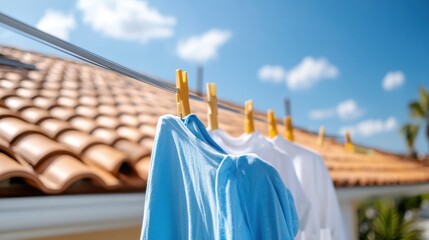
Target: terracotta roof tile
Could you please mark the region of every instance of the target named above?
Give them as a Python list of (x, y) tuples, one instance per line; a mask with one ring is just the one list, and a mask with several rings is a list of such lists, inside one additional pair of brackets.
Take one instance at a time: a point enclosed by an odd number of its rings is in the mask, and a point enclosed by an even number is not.
[(92, 133), (92, 135), (98, 138), (104, 142), (109, 145), (112, 145), (121, 138), (115, 130), (104, 128), (96, 128)]
[(17, 113), (14, 112), (6, 108), (2, 107), (0, 107), (0, 119), (8, 117), (13, 117), (18, 118), (18, 117)]
[(8, 166), (11, 172), (13, 169), (14, 176), (8, 176), (5, 174), (0, 174), (0, 178), (6, 179), (13, 177), (21, 177), (28, 183), (40, 189), (46, 193), (53, 194), (57, 194), (64, 191), (73, 184), (81, 180), (89, 179), (97, 185), (100, 185), (107, 189), (113, 189), (120, 186), (120, 182), (114, 177), (106, 173), (98, 171), (98, 169), (86, 166), (77, 159), (68, 155), (57, 155), (45, 161), (44, 165), (34, 169), (34, 171), (24, 167), (11, 159), (9, 159)]
[(142, 133), (146, 136), (152, 138), (154, 138), (156, 134), (156, 128), (151, 127), (145, 124), (142, 124), (140, 128), (139, 128)]
[(4, 105), (4, 100), (9, 97), (14, 96), (15, 96), (14, 91), (9, 89), (0, 88), (0, 101), (2, 104), (3, 107)]
[(70, 131), (65, 131), (56, 138), (59, 142), (66, 144), (71, 150), (77, 154), (82, 153), (87, 149), (93, 145), (100, 143), (97, 139), (85, 133), (75, 130), (68, 130)]
[(79, 97), (79, 92), (71, 90), (72, 89), (61, 89), (60, 92), (60, 96), (69, 98), (76, 99)]
[(46, 159), (54, 155), (58, 154), (67, 154), (74, 155), (70, 152), (69, 152), (65, 146), (61, 144), (56, 142), (49, 138), (41, 134), (35, 133), (30, 133), (24, 135), (13, 143), (12, 150), (25, 160), (27, 162), (34, 166), (36, 166)]
[(90, 106), (94, 106), (94, 107), (98, 105), (98, 101), (97, 101), (96, 97), (92, 96), (84, 96), (86, 95), (79, 97), (79, 103), (82, 105)]
[(64, 120), (69, 120), (75, 116), (76, 114), (75, 110), (72, 108), (56, 106), (50, 109), (50, 111), (51, 115), (56, 118)]
[(83, 106), (79, 106), (76, 108), (76, 112), (78, 115), (93, 119), (97, 117), (99, 114), (99, 113), (95, 107)]
[(48, 111), (46, 110), (34, 107), (30, 107), (25, 109), (21, 112), (21, 117), (27, 121), (28, 122), (36, 125), (40, 122), (48, 118), (52, 118), (51, 117)]
[(38, 107), (42, 109), (50, 109), (58, 105), (55, 98), (46, 97), (38, 96), (40, 97), (36, 97), (33, 101), (33, 104)]
[(28, 79), (32, 79), (30, 80), (36, 82), (41, 82), (45, 80), (45, 75), (47, 75), (43, 73), (38, 71), (32, 70), (34, 71), (29, 71), (27, 74)]
[(50, 99), (54, 99), (58, 97), (60, 93), (58, 89), (51, 89), (45, 88), (45, 85), (44, 88), (40, 90), (40, 97), (48, 98)]
[(0, 79), (0, 87), (6, 89), (14, 89), (18, 87), (19, 86), (19, 82), (16, 82), (5, 79)]
[(98, 106), (98, 112), (103, 115), (111, 116), (115, 116), (115, 117), (119, 115), (119, 112), (115, 105), (111, 104), (108, 104), (104, 103)]
[(83, 117), (73, 117), (70, 121), (70, 123), (73, 127), (82, 131), (90, 133), (98, 127), (99, 127), (95, 121), (95, 120), (89, 118)]
[(147, 138), (143, 138), (139, 143), (143, 146), (148, 149), (152, 149), (154, 141), (154, 139), (149, 137)]
[[(46, 89), (46, 93), (50, 96), (54, 97), (58, 96), (59, 92), (58, 90), (61, 88), (61, 83), (57, 81), (60, 79), (56, 77), (58, 76), (55, 76), (55, 80), (52, 76), (53, 75), (49, 75), (47, 76), (47, 80), (43, 85), (43, 89)], [(43, 92), (42, 94), (44, 95)]]
[(52, 119), (54, 118), (50, 119), (47, 119), (41, 122), (39, 125), (43, 132), (53, 139), (55, 139), (64, 132), (69, 130), (73, 130), (72, 126), (67, 122), (62, 121), (57, 119)]
[(147, 180), (148, 176), (148, 174), (150, 166), (150, 157), (148, 156), (137, 163), (135, 167), (137, 171), (137, 172), (142, 179)]
[[(112, 192), (122, 188), (142, 190), (147, 179), (156, 126), (159, 117), (164, 114), (174, 114), (176, 110), (174, 95), (106, 70), (79, 63), (12, 48), (0, 47), (0, 54), (35, 65), (38, 70), (26, 71), (0, 67), (0, 181), (15, 178), (22, 178), (27, 183), (48, 194), (57, 194), (63, 192), (82, 181)], [(336, 186), (343, 187), (417, 183), (429, 181), (429, 167), (403, 157), (375, 150), (369, 155), (346, 152), (342, 144), (333, 139), (327, 138), (323, 147), (317, 146), (317, 135), (297, 128), (295, 132), (296, 142), (312, 148), (322, 154)], [(241, 135), (244, 129), (243, 116), (220, 109), (220, 128), (235, 136)], [(191, 100), (191, 111), (196, 113), (202, 121), (206, 122), (206, 104)], [(254, 126), (266, 136), (267, 130), (266, 124), (256, 121)], [(255, 112), (257, 116), (264, 118), (264, 113)], [(279, 125), (279, 132), (284, 131), (283, 125)], [(233, 107), (237, 106), (225, 103)]]
[(0, 172), (0, 181), (14, 177), (34, 178), (34, 177), (31, 173), (31, 171), (20, 164), (18, 162), (8, 155), (2, 152), (0, 152), (0, 167), (1, 165)]
[(37, 128), (33, 125), (27, 123), (15, 117), (2, 117), (0, 123), (0, 138), (12, 144), (14, 142), (22, 135), (25, 134), (37, 132)]
[(117, 129), (118, 134), (122, 137), (130, 140), (135, 142), (139, 142), (144, 137), (143, 133), (140, 132), (139, 129), (132, 127), (126, 126), (122, 126)]
[[(114, 100), (112, 95), (103, 94), (102, 96), (101, 94), (99, 98), (100, 104), (110, 105), (114, 105), (116, 104), (115, 100)], [(115, 109), (115, 111), (119, 111), (117, 110)]]
[(143, 113), (139, 113), (137, 117), (140, 124), (147, 124), (152, 126), (157, 123), (158, 119), (158, 117), (153, 115)]
[(32, 105), (32, 104), (31, 100), (17, 96), (11, 96), (4, 98), (4, 105), (10, 109), (16, 111), (20, 111)]
[(12, 81), (17, 82), (18, 82), (22, 79), (22, 75), (18, 73), (14, 72), (9, 72), (5, 74), (4, 73), (4, 78), (5, 78)]
[(127, 153), (130, 159), (134, 162), (140, 160), (144, 157), (150, 156), (151, 152), (151, 148), (148, 147), (143, 144), (139, 144), (134, 142), (129, 141), (125, 139), (119, 139), (119, 140), (115, 142), (114, 147), (122, 152)]
[(123, 124), (128, 125), (134, 127), (138, 127), (139, 123), (139, 122), (136, 116), (135, 115), (127, 114), (123, 114), (119, 116), (119, 119)]
[(19, 87), (21, 88), (16, 89), (16, 94), (21, 97), (30, 99), (34, 98), (38, 96), (38, 90), (36, 89), (31, 89), (25, 88)]
[(55, 190), (64, 188), (68, 188), (71, 184), (77, 181), (84, 179), (89, 179), (96, 182), (96, 184), (99, 184), (109, 188), (118, 186), (119, 182), (116, 178), (105, 173), (101, 174), (92, 168), (84, 165), (80, 161), (73, 157), (68, 155), (57, 155), (50, 159), (49, 163), (46, 163), (46, 168), (39, 170), (39, 174), (44, 177), (40, 179), (47, 188)]
[(37, 89), (41, 88), (40, 83), (41, 82), (34, 81), (29, 79), (25, 79), (25, 80), (20, 81), (20, 85), (22, 88), (31, 89)]
[(79, 82), (75, 81), (63, 81), (61, 86), (62, 88), (73, 89), (78, 89), (79, 87)]
[(57, 102), (59, 105), (71, 108), (73, 108), (77, 107), (79, 103), (77, 99), (66, 97), (59, 97), (57, 100)]
[(122, 152), (107, 145), (101, 144), (97, 144), (87, 148), (83, 156), (86, 160), (95, 165), (116, 175), (120, 174), (121, 166), (130, 164), (130, 160), (128, 160), (126, 154), (122, 153)]
[(114, 129), (116, 129), (122, 125), (119, 120), (115, 117), (110, 116), (106, 116), (102, 115), (97, 117), (96, 120), (99, 126)]
[(129, 114), (136, 115), (137, 113), (137, 111), (135, 107), (131, 105), (122, 103), (120, 103), (117, 107), (120, 112), (124, 114)]

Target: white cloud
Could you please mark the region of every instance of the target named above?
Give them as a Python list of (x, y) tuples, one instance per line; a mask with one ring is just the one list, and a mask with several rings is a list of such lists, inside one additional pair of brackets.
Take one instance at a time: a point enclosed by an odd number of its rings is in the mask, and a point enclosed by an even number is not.
[(158, 10), (150, 6), (146, 1), (132, 0), (78, 0), (77, 7), (83, 14), (83, 21), (90, 26), (96, 31), (100, 32), (109, 37), (121, 40), (134, 41), (142, 43), (146, 43), (154, 39), (163, 39), (168, 38), (174, 35), (174, 27), (176, 24), (176, 19), (171, 16), (165, 16), (158, 12)]
[(193, 36), (183, 41), (180, 41), (177, 46), (177, 52), (180, 58), (190, 61), (194, 62), (203, 63), (217, 56), (218, 49), (228, 41), (232, 35), (230, 31), (215, 29), (213, 29), (203, 34), (198, 36)]
[(340, 118), (344, 120), (354, 119), (361, 116), (363, 114), (363, 110), (359, 108), (357, 104), (354, 100), (350, 99), (349, 99), (337, 105), (336, 110), (337, 113)]
[(349, 131), (351, 135), (357, 135), (366, 137), (381, 133), (388, 132), (396, 129), (398, 124), (396, 119), (393, 117), (389, 117), (389, 118), (385, 120), (375, 119), (371, 119), (360, 122), (353, 126), (350, 126), (344, 127), (340, 129), (340, 133), (343, 134), (347, 131)]
[(405, 76), (403, 72), (401, 71), (396, 71), (392, 72), (388, 72), (384, 78), (382, 82), (382, 86), (384, 90), (389, 91), (401, 86), (405, 81)]
[(309, 116), (311, 119), (318, 120), (329, 118), (336, 116), (343, 120), (348, 120), (357, 118), (363, 115), (364, 114), (364, 110), (359, 107), (357, 103), (353, 99), (349, 99), (338, 104), (335, 108), (319, 109), (314, 110), (310, 111)]
[(264, 66), (260, 68), (258, 74), (260, 79), (264, 81), (272, 81), (278, 83), (284, 81), (286, 74), (286, 70), (280, 66), (278, 65), (264, 65)]
[(43, 17), (38, 22), (36, 27), (39, 29), (55, 36), (62, 39), (67, 40), (69, 39), (69, 34), (76, 26), (76, 22), (73, 14), (66, 14), (60, 11), (50, 9), (45, 12)]
[(312, 87), (320, 81), (326, 79), (334, 79), (339, 75), (339, 71), (336, 66), (332, 65), (327, 59), (323, 58), (318, 59), (311, 57), (305, 57), (300, 63), (289, 71), (286, 78), (286, 82), (290, 90), (291, 89), (303, 89)]
[(259, 69), (259, 78), (264, 81), (272, 81), (278, 83), (284, 81), (290, 90), (306, 89), (314, 86), (320, 81), (328, 79), (334, 79), (339, 75), (339, 71), (337, 67), (324, 58), (315, 58), (310, 56), (304, 58), (299, 64), (290, 70), (287, 70), (280, 66), (276, 65), (265, 65)]
[(334, 109), (316, 109), (318, 110), (314, 110), (310, 111), (309, 116), (311, 119), (318, 120), (334, 117), (336, 113)]

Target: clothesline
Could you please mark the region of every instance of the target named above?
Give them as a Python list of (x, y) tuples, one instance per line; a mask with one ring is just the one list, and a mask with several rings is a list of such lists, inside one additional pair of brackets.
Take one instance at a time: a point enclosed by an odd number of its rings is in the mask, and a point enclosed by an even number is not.
[(154, 77), (138, 72), (89, 51), (63, 40), (42, 31), (36, 28), (22, 22), (1, 12), (0, 13), (0, 22), (9, 29), (19, 34), (33, 39), (43, 44), (47, 45), (67, 54), (71, 55), (86, 62), (90, 63), (103, 68), (117, 72), (135, 79), (137, 80), (164, 90), (175, 94), (177, 91), (175, 87)]
[[(129, 77), (136, 80), (158, 88), (171, 93), (177, 93), (177, 89), (174, 85), (160, 79), (134, 70), (124, 66), (90, 51), (80, 47), (49, 34), (9, 16), (1, 12), (0, 13), (0, 24), (1, 24), (8, 29), (18, 34), (29, 38), (67, 54), (83, 61), (97, 66)], [(218, 108), (228, 111), (243, 115), (245, 114), (243, 109), (232, 107), (218, 102)], [(188, 97), (191, 99), (202, 102), (207, 102), (206, 98), (203, 97), (190, 92)], [(256, 116), (253, 118), (259, 122), (268, 123), (266, 119)], [(338, 139), (342, 139), (343, 137), (331, 135), (326, 137), (332, 137)]]
[[(150, 85), (171, 93), (176, 93), (177, 91), (175, 86), (155, 77), (153, 77), (131, 69), (99, 55), (51, 35), (31, 26), (20, 21), (1, 12), (0, 13), (0, 22), (3, 26), (16, 33), (32, 39), (36, 41), (79, 59), (83, 61), (97, 66), (106, 69), (125, 75), (139, 81)], [(218, 104), (219, 108), (240, 114), (244, 114), (243, 110), (224, 105), (225, 104)], [(190, 93), (190, 98), (197, 101), (206, 102), (206, 99), (200, 96)], [(266, 122), (266, 120), (255, 116), (255, 120)]]

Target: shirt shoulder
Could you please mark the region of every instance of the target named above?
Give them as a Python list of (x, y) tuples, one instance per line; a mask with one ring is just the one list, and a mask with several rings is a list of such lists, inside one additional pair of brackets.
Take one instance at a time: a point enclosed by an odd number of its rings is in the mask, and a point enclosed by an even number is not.
[[(272, 235), (274, 229), (279, 232), (283, 232), (283, 236), (289, 235), (289, 239), (293, 239), (298, 230), (299, 225), (299, 221), (292, 194), (284, 184), (279, 174), (275, 168), (254, 154), (239, 156), (236, 160), (237, 180), (243, 195), (243, 202), (245, 200), (251, 223), (254, 219), (254, 226), (267, 226), (265, 232)], [(261, 222), (261, 212), (270, 212), (269, 220)], [(255, 237), (258, 238), (259, 234), (255, 232)], [(283, 231), (287, 231), (289, 234), (284, 235)], [(274, 239), (278, 238), (271, 235)], [(255, 227), (256, 230), (261, 228)]]
[(279, 175), (276, 169), (269, 163), (262, 159), (259, 155), (255, 154), (246, 154), (241, 156), (237, 157), (236, 162), (237, 170), (240, 171), (245, 171), (249, 173), (255, 174), (260, 173), (268, 174), (270, 177), (275, 178)]
[(219, 168), (218, 173), (218, 177), (226, 179), (227, 178), (229, 179), (234, 178), (236, 181), (241, 182), (243, 187), (246, 188), (254, 183), (259, 185), (268, 183), (276, 185), (280, 184), (281, 186), (285, 188), (280, 176), (277, 171), (272, 165), (265, 161), (261, 159), (258, 155), (254, 154), (247, 154), (243, 155), (227, 155), (222, 161)]

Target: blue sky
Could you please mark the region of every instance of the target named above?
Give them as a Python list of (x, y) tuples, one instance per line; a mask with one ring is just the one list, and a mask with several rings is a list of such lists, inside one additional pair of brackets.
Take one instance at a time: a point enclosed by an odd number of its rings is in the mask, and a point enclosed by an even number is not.
[[(257, 109), (262, 110), (273, 108), (279, 117), (284, 115), (283, 98), (290, 97), (292, 104), (292, 113), (295, 125), (316, 131), (323, 124), (329, 134), (340, 135), (345, 128), (351, 130), (353, 140), (361, 144), (402, 152), (407, 150), (397, 128), (409, 120), (406, 103), (417, 97), (418, 86), (429, 87), (429, 2), (425, 1), (334, 1), (313, 2), (303, 1), (217, 1), (142, 1), (138, 0), (104, 1), (65, 1), (43, 0), (39, 1), (3, 0), (1, 11), (25, 22), (50, 32), (67, 40), (134, 69), (172, 81), (177, 68), (183, 68), (189, 72), (191, 88), (195, 86), (196, 69), (198, 65), (204, 65), (204, 80), (217, 83), (219, 97), (241, 104), (248, 99), (253, 99)], [(0, 29), (0, 42), (34, 50), (58, 53), (32, 41)], [(421, 131), (416, 148), (421, 152), (428, 153), (428, 145)]]

